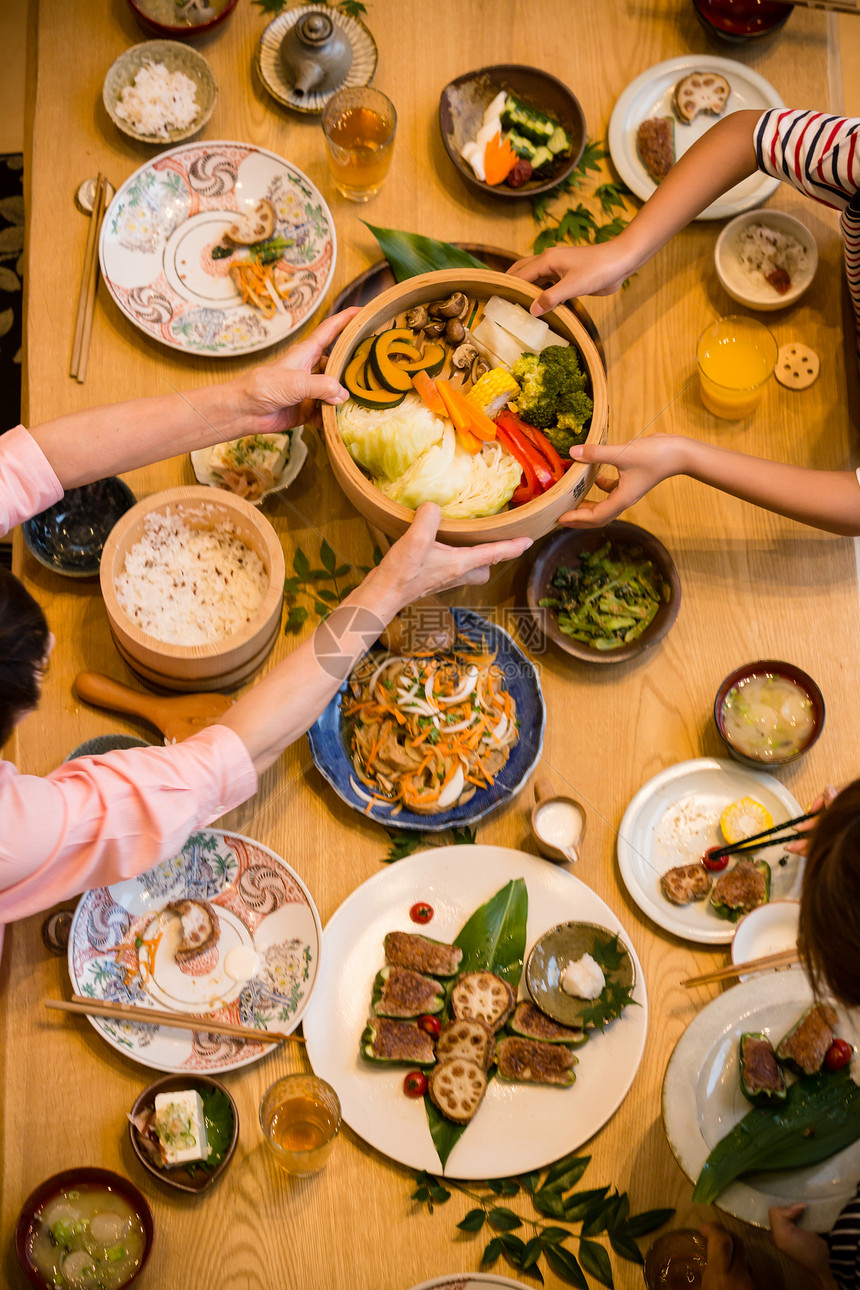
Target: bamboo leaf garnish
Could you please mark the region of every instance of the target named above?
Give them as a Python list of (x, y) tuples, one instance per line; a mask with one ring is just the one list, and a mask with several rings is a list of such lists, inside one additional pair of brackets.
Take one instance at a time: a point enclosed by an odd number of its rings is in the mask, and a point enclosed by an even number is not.
[[(626, 1262), (642, 1265), (643, 1259), (635, 1238), (647, 1235), (672, 1218), (674, 1209), (657, 1209), (631, 1215), (628, 1195), (606, 1186), (577, 1193), (571, 1191), (587, 1169), (591, 1158), (572, 1153), (545, 1170), (511, 1178), (464, 1183), (446, 1179), (443, 1192), (459, 1191), (471, 1204), (456, 1228), (461, 1240), (482, 1232), (491, 1234), (482, 1251), (480, 1266), (485, 1270), (503, 1258), (510, 1266), (544, 1282), (541, 1260), (562, 1282), (582, 1290), (591, 1290), (591, 1281), (612, 1289), (614, 1281), (610, 1252)], [(411, 1198), (433, 1213), (432, 1190), (439, 1182), (424, 1170), (413, 1175), (416, 1186)], [(564, 1226), (557, 1222), (545, 1223), (528, 1212), (528, 1204), (541, 1215), (546, 1201), (554, 1201), (563, 1216), (567, 1210), (577, 1216), (566, 1218)], [(520, 1209), (497, 1203), (500, 1194), (521, 1199)], [(591, 1230), (587, 1230), (582, 1216), (583, 1204), (592, 1212)], [(605, 1232), (609, 1248), (598, 1238)], [(579, 1233), (571, 1229), (575, 1224), (583, 1224)]]
[(423, 273), (438, 270), (469, 267), (483, 269), (487, 267), (484, 263), (467, 252), (448, 243), (419, 234), (374, 226), (363, 221), (376, 239), (384, 256), (388, 261), (397, 281), (401, 282)]

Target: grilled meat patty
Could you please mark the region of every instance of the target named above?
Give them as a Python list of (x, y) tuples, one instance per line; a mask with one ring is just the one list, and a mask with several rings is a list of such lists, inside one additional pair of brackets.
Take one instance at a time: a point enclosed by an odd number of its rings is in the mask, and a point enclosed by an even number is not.
[(777, 1058), (799, 1073), (808, 1075), (816, 1073), (820, 1070), (827, 1051), (833, 1041), (838, 1015), (833, 1007), (827, 1004), (815, 1004), (809, 1008), (778, 1045), (776, 1052)]
[(580, 1043), (584, 1037), (584, 1031), (581, 1027), (573, 1028), (562, 1025), (546, 1015), (532, 1001), (522, 1001), (517, 1006), (509, 1024), (509, 1029), (517, 1034), (527, 1038), (550, 1043)]
[(649, 118), (641, 123), (637, 131), (636, 142), (640, 158), (653, 181), (658, 184), (664, 179), (671, 169), (675, 160), (674, 137), (674, 123), (671, 117)]
[(496, 1058), (499, 1076), (510, 1081), (546, 1084), (569, 1085), (576, 1080), (573, 1069), (578, 1061), (575, 1055), (563, 1045), (541, 1042), (516, 1036), (508, 1036), (497, 1045)]
[(711, 898), (713, 903), (723, 905), (731, 909), (748, 911), (765, 902), (767, 898), (767, 884), (764, 876), (751, 860), (741, 858), (734, 868), (723, 874), (715, 882)]
[(426, 1066), (434, 1063), (434, 1047), (432, 1039), (414, 1023), (374, 1016), (369, 1021), (362, 1040), (365, 1056), (378, 1061)]
[(390, 966), (383, 969), (377, 976), (374, 986), (374, 1011), (377, 1015), (398, 1018), (416, 1017), (426, 1013), (440, 1012), (444, 1001), (444, 987), (435, 979), (401, 967)]
[(682, 905), (703, 899), (707, 896), (710, 890), (711, 880), (703, 865), (698, 863), (674, 867), (662, 875), (660, 881), (661, 890), (664, 897), (673, 904)]
[(742, 1038), (741, 1051), (742, 1081), (745, 1093), (752, 1099), (759, 1094), (779, 1094), (785, 1092), (785, 1083), (772, 1044), (765, 1036), (754, 1034), (744, 1034)]
[(456, 946), (435, 941), (423, 935), (399, 931), (391, 931), (384, 938), (385, 959), (388, 964), (435, 976), (452, 976), (457, 972), (462, 958), (462, 950)]

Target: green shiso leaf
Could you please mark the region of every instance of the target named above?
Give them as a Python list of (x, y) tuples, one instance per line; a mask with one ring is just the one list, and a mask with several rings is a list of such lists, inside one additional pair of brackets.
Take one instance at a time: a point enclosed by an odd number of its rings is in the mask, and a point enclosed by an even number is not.
[[(461, 930), (454, 943), (464, 951), (459, 972), (489, 970), (506, 980), (516, 989), (522, 973), (525, 948), (528, 911), (528, 894), (524, 879), (517, 879), (510, 882), (474, 913)], [(424, 1099), (430, 1133), (443, 1170), (454, 1147), (467, 1127), (456, 1124), (443, 1117), (427, 1095)], [(448, 1020), (449, 1012), (446, 1006), (443, 1019)]]
[(471, 254), (450, 244), (418, 234), (374, 226), (363, 221), (375, 237), (398, 282), (426, 272), (467, 267), (485, 269), (486, 265)]
[(200, 1088), (200, 1094), (203, 1107), (207, 1139), (210, 1151), (206, 1161), (196, 1161), (184, 1167), (191, 1176), (199, 1169), (210, 1172), (221, 1164), (229, 1148), (234, 1128), (234, 1118), (231, 1103), (225, 1093), (219, 1089)]
[(800, 1079), (790, 1088), (785, 1102), (777, 1106), (751, 1110), (712, 1150), (699, 1176), (693, 1194), (693, 1202), (710, 1205), (737, 1178), (761, 1169), (773, 1170), (805, 1167), (829, 1157), (860, 1138), (860, 1086), (855, 1084), (847, 1068), (835, 1074), (826, 1073)]

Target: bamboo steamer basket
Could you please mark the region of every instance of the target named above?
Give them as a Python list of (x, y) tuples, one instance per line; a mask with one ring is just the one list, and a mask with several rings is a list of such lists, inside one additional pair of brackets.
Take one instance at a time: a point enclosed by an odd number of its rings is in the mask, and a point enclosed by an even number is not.
[[(204, 486), (186, 486), (159, 492), (141, 501), (119, 519), (105, 543), (100, 569), (101, 589), (114, 642), (125, 663), (147, 684), (158, 689), (187, 692), (218, 690), (239, 686), (260, 667), (272, 649), (280, 629), (285, 569), (283, 552), (277, 534), (267, 519), (246, 501), (227, 492)], [(253, 620), (233, 635), (206, 645), (180, 645), (163, 642), (139, 629), (120, 607), (114, 580), (123, 572), (127, 551), (143, 537), (145, 519), (154, 512), (180, 515), (192, 528), (232, 533), (260, 557), (269, 578), (268, 588)]]
[[(445, 298), (458, 289), (482, 303), (495, 294), (528, 309), (541, 291), (521, 279), (487, 270), (466, 268), (421, 274), (391, 288), (366, 305), (341, 334), (333, 348), (325, 372), (340, 379), (358, 342), (401, 319), (408, 308)], [(464, 546), (522, 536), (536, 540), (554, 528), (560, 515), (578, 505), (589, 489), (598, 467), (575, 462), (552, 488), (529, 503), (483, 519), (442, 519), (438, 533), (440, 541)], [(399, 538), (410, 525), (414, 511), (387, 498), (353, 460), (343, 442), (338, 425), (336, 408), (323, 404), (323, 425), (325, 442), (333, 472), (345, 494), (365, 519), (392, 539)], [(579, 319), (564, 306), (543, 315), (550, 329), (576, 345), (590, 379), (594, 410), (586, 443), (604, 443), (608, 428), (608, 400), (606, 374), (596, 344)]]

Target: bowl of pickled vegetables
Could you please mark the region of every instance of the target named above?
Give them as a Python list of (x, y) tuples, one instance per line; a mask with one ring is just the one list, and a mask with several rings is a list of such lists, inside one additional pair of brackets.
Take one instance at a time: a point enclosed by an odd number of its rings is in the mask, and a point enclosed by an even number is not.
[(615, 521), (596, 531), (565, 531), (555, 535), (539, 548), (533, 563), (527, 587), (527, 604), (547, 637), (567, 653), (582, 661), (605, 664), (628, 661), (659, 642), (669, 631), (679, 612), (681, 597), (680, 577), (669, 552), (657, 538), (638, 526), (625, 521)]

